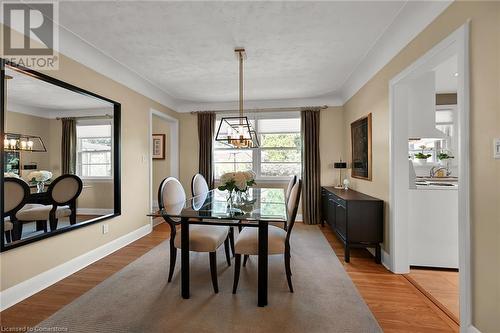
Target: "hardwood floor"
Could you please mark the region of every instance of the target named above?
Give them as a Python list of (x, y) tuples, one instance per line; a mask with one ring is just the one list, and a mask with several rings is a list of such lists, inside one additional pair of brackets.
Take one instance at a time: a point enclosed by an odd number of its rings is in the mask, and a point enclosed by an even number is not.
[(404, 276), (417, 288), (429, 298), (441, 309), (446, 313), (458, 324), (459, 322), (459, 275), (458, 271), (426, 269), (422, 268), (412, 268), (409, 274)]
[(161, 224), (153, 228), (155, 229), (152, 233), (134, 242), (106, 257), (94, 263), (17, 304), (5, 310), (0, 313), (0, 322), (3, 332), (6, 327), (32, 327), (44, 320), (54, 313), (103, 281), (168, 238), (170, 233), (167, 224)]
[(382, 265), (375, 263), (372, 255), (366, 249), (351, 249), (351, 258), (350, 263), (345, 263), (343, 245), (329, 227), (325, 226), (320, 228), (362, 296), (382, 328), (386, 332), (458, 332), (460, 327), (407, 280), (403, 275), (393, 274)]
[[(375, 264), (372, 257), (365, 249), (351, 249), (351, 262), (347, 265), (343, 260), (343, 247), (328, 227), (323, 227), (322, 231), (356, 286), (385, 332), (458, 332), (458, 326), (452, 321), (417, 289), (401, 275), (392, 274), (381, 265)], [(3, 332), (8, 327), (31, 327), (42, 321), (142, 255), (150, 250), (169, 237), (169, 229), (164, 223), (155, 227), (153, 232), (53, 285), (0, 313), (0, 321)]]

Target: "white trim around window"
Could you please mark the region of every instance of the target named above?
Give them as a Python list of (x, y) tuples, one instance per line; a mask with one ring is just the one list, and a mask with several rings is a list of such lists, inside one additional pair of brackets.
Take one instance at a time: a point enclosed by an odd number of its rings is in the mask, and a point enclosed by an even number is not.
[[(252, 123), (257, 133), (261, 147), (247, 150), (252, 153), (251, 160), (232, 162), (233, 163), (250, 164), (252, 165), (252, 169), (257, 175), (256, 179), (258, 182), (269, 183), (282, 183), (287, 181), (291, 178), (289, 175), (283, 176), (268, 176), (262, 175), (261, 168), (263, 163), (261, 161), (262, 151), (283, 150), (289, 150), (295, 152), (298, 150), (300, 155), (300, 146), (280, 147), (262, 147), (262, 134), (281, 134), (298, 133), (300, 136), (300, 112), (296, 111), (285, 111), (281, 112), (252, 112), (245, 114)], [(299, 126), (292, 131), (281, 131), (261, 132), (259, 126), (259, 120), (265, 120), (268, 119), (299, 119)], [(294, 165), (301, 164), (301, 157), (299, 162), (288, 161), (284, 162), (276, 162), (276, 164), (289, 164)], [(226, 116), (234, 116), (234, 113), (217, 114), (217, 121)], [(236, 151), (235, 149), (227, 148), (214, 148), (214, 151)], [(215, 164), (231, 163), (231, 162), (215, 162), (216, 157), (214, 155), (214, 169), (216, 169)], [(218, 180), (217, 173), (216, 175), (216, 181)], [(300, 173), (300, 165), (299, 167), (299, 175)]]

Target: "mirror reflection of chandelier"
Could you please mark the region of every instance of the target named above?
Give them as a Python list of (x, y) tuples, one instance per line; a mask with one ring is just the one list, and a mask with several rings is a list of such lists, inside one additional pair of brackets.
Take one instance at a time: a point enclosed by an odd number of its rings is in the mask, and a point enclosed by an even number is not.
[(41, 137), (37, 136), (25, 135), (21, 134), (9, 133), (5, 133), (4, 142), (4, 151), (18, 151), (41, 152), (47, 152), (46, 148)]
[(247, 148), (257, 148), (259, 144), (256, 133), (253, 129), (248, 119), (243, 112), (243, 62), (246, 57), (245, 49), (241, 48), (234, 49), (238, 57), (239, 63), (239, 117), (222, 117), (216, 136), (216, 140), (225, 144), (233, 148), (238, 148), (242, 149)]

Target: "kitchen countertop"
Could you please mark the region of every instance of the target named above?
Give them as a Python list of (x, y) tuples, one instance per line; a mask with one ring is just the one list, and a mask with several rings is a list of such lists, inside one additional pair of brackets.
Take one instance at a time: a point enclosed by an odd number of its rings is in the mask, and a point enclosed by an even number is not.
[(415, 190), (458, 190), (458, 177), (437, 177), (433, 178), (425, 177), (417, 177), (416, 182), (416, 188), (409, 188)]

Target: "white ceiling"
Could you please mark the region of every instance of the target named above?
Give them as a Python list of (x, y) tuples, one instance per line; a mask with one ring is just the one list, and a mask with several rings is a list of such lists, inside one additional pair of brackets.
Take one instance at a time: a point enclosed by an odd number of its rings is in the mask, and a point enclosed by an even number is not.
[(22, 73), (13, 70), (6, 67), (6, 74), (12, 77), (12, 79), (7, 80), (7, 100), (9, 105), (8, 110), (14, 112), (27, 113), (43, 117), (50, 118), (58, 116), (71, 115), (76, 111), (101, 109), (104, 112), (114, 110), (111, 103), (88, 96), (76, 93), (66, 89), (32, 77)]
[(192, 102), (225, 102), (237, 100), (238, 67), (233, 48), (241, 45), (246, 48), (248, 57), (245, 66), (245, 100), (271, 100), (298, 99), (333, 94), (339, 90), (402, 9), (406, 1), (314, 2), (116, 2), (76, 2), (60, 2), (60, 24), (95, 47), (137, 73), (176, 99)]

